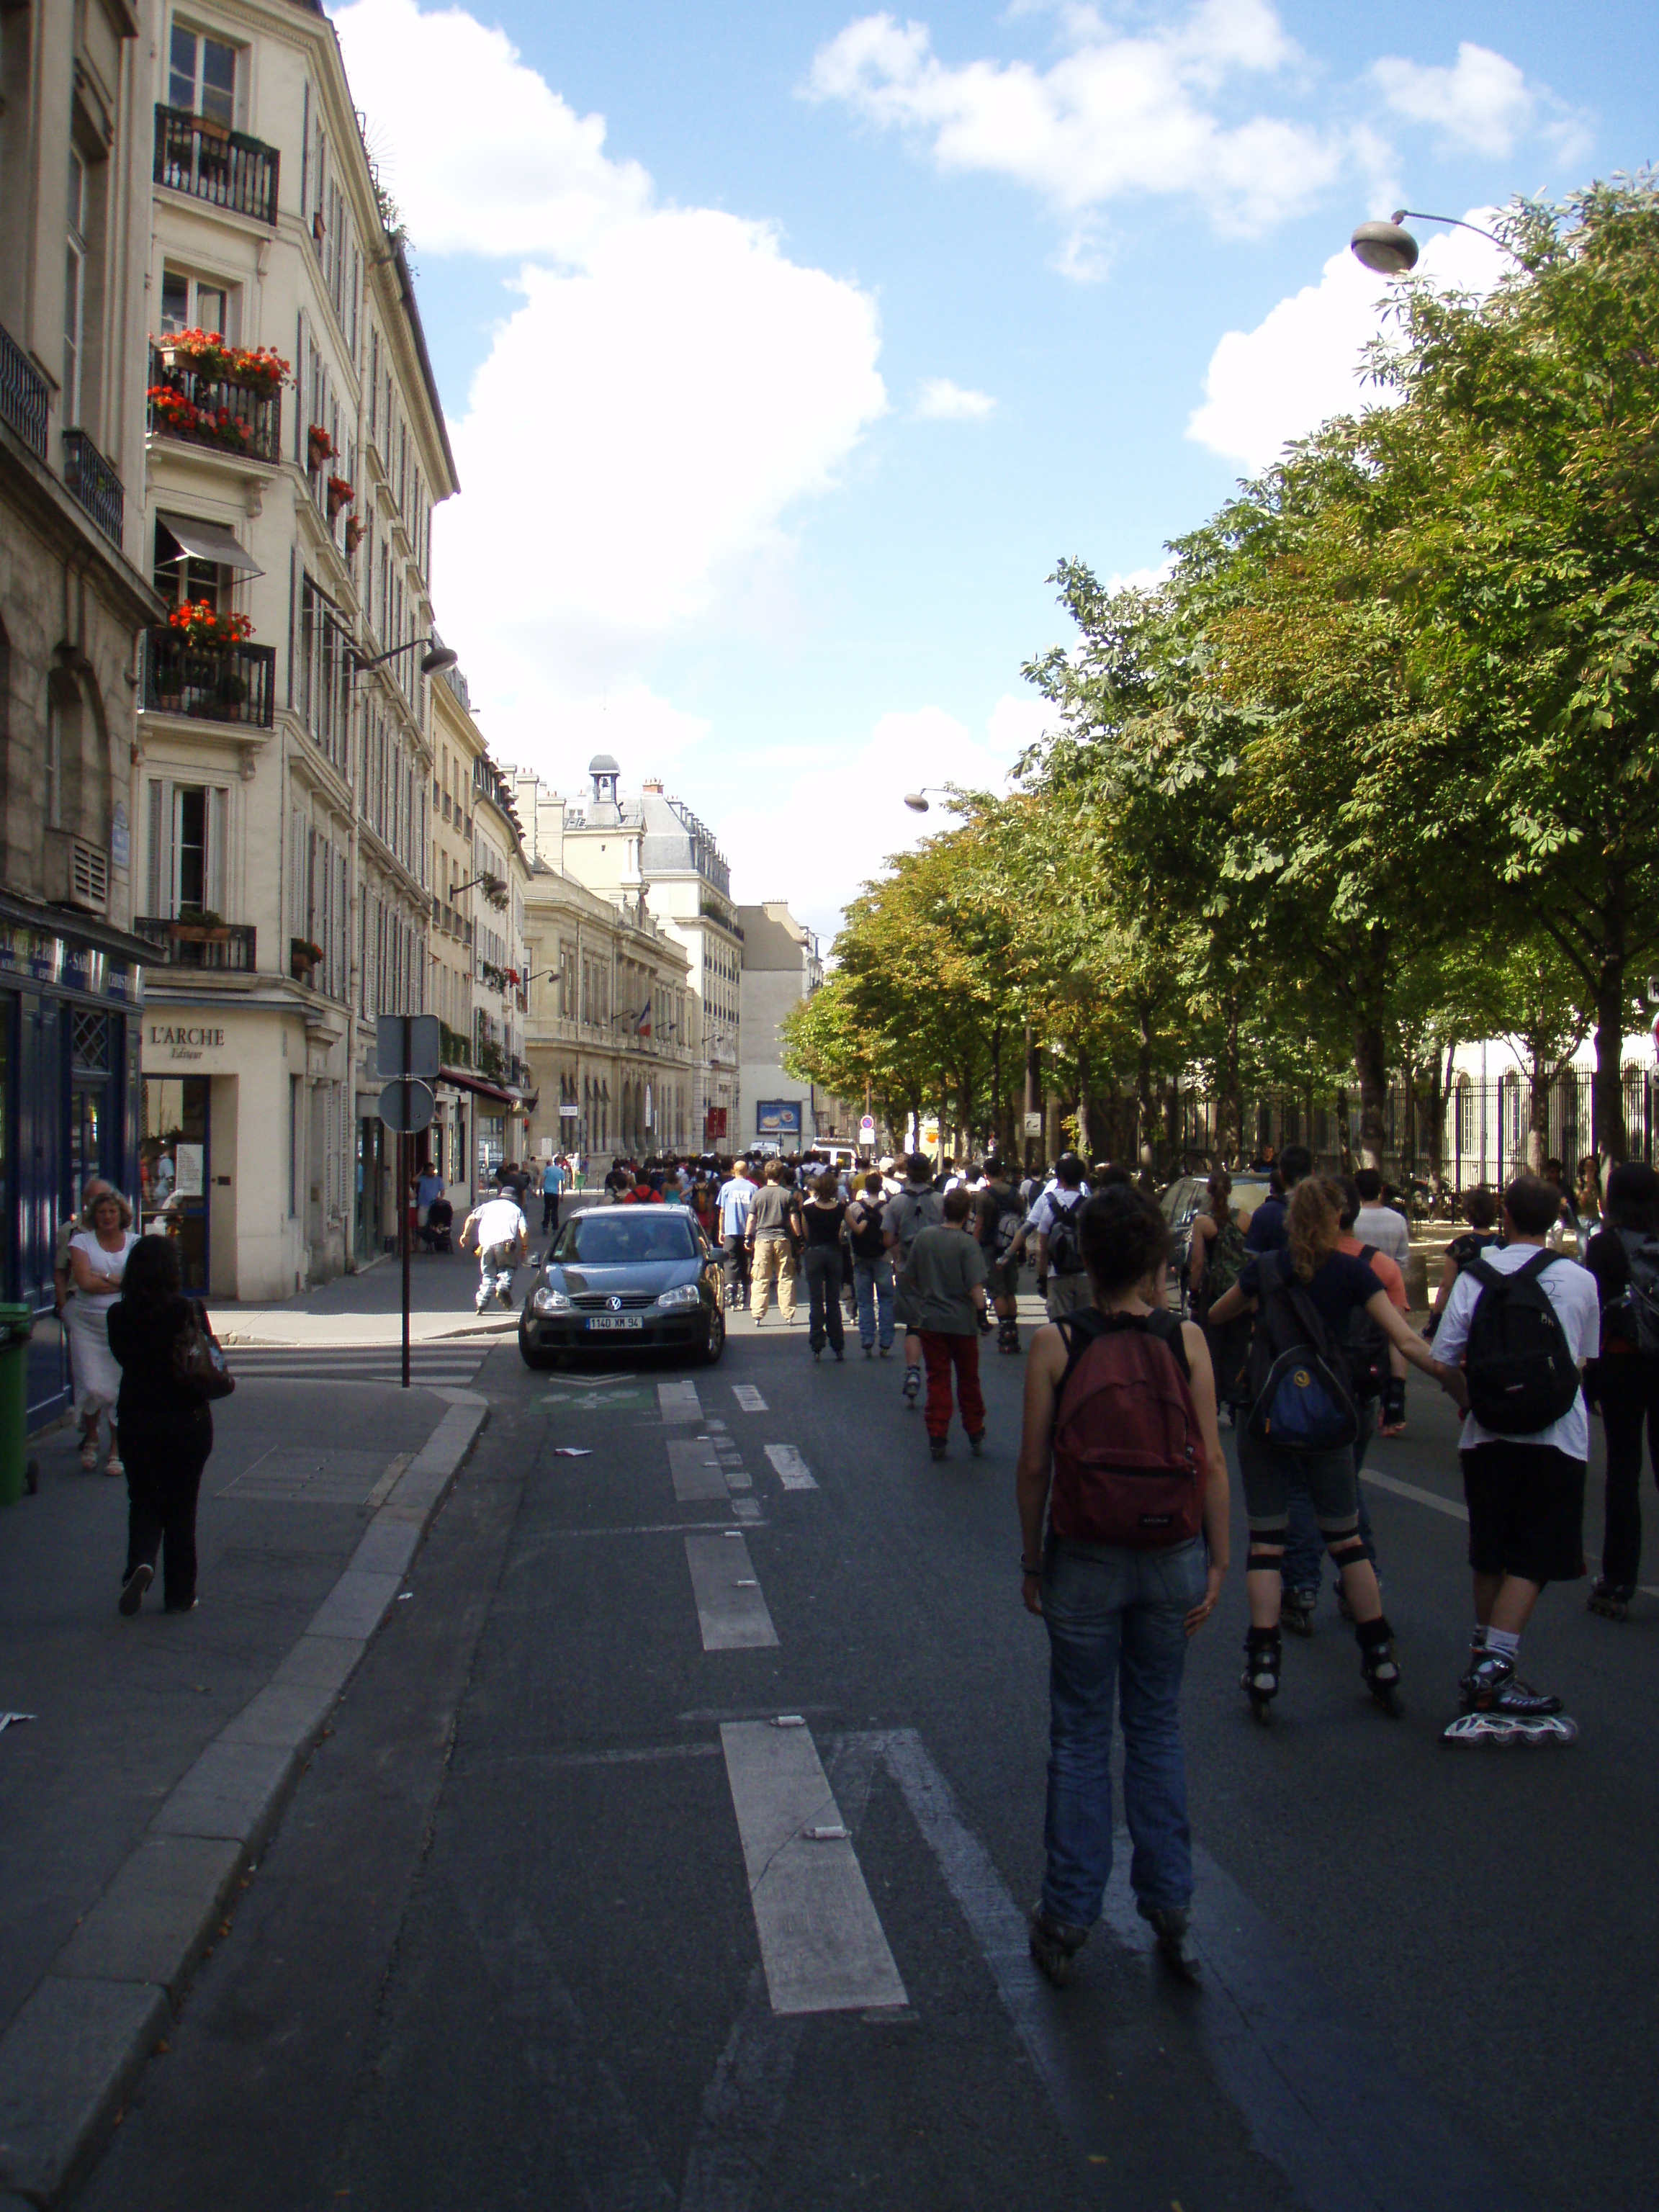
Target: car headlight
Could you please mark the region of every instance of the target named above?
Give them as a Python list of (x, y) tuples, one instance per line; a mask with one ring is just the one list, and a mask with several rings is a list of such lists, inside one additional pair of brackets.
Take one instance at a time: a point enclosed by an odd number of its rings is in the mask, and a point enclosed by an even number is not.
[(666, 1310), (682, 1309), (698, 1305), (702, 1299), (701, 1288), (696, 1283), (679, 1285), (666, 1291), (660, 1295), (657, 1302), (659, 1307)]
[(563, 1291), (545, 1285), (532, 1293), (530, 1302), (532, 1310), (544, 1314), (571, 1310), (572, 1301)]

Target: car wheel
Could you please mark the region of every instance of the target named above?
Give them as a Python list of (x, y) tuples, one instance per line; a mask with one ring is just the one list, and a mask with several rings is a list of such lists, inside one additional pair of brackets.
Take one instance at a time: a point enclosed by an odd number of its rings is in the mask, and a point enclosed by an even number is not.
[(723, 1353), (726, 1339), (726, 1322), (723, 1310), (718, 1304), (710, 1310), (708, 1339), (701, 1356), (702, 1364), (711, 1366), (718, 1364)]

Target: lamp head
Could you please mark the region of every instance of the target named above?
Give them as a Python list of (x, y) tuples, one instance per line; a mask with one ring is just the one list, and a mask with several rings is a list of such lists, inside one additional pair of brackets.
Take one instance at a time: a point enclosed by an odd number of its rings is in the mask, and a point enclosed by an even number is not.
[(1419, 260), (1419, 250), (1416, 239), (1401, 226), (1400, 211), (1390, 221), (1368, 221), (1358, 225), (1352, 235), (1351, 250), (1362, 264), (1379, 274), (1390, 276), (1409, 274)]
[(909, 793), (903, 795), (903, 804), (912, 811), (924, 814), (929, 811), (929, 803), (927, 798), (919, 793)]
[(459, 660), (459, 653), (456, 649), (446, 647), (435, 647), (422, 655), (421, 665), (422, 674), (430, 675), (454, 667)]

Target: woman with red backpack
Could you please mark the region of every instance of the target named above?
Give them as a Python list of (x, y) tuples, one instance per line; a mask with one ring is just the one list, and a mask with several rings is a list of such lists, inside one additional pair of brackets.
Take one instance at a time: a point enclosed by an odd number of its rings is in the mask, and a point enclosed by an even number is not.
[(1090, 1199), (1078, 1212), (1079, 1238), (1093, 1300), (1036, 1334), (1028, 1359), (1023, 1439), (1017, 1480), (1023, 1539), (1023, 1601), (1043, 1620), (1049, 1638), (1051, 1724), (1042, 1893), (1029, 1919), (1031, 1956), (1049, 1981), (1063, 1985), (1100, 1910), (1112, 1862), (1111, 1742), (1115, 1698), (1125, 1741), (1124, 1806), (1134, 1843), (1130, 1881), (1166, 1963), (1188, 1980), (1197, 1976), (1188, 1943), (1192, 1887), (1191, 1844), (1177, 1708), (1188, 1640), (1214, 1611), (1229, 1559), (1228, 1478), (1217, 1424), (1213, 1376), (1202, 1329), (1168, 1311), (1164, 1298), (1170, 1233), (1161, 1211), (1139, 1192), (1120, 1185)]

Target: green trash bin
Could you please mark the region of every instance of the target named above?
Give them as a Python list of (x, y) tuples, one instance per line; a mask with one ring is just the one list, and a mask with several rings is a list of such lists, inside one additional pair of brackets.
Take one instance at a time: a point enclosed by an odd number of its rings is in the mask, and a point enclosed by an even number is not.
[(32, 1308), (21, 1304), (0, 1304), (0, 1505), (10, 1504), (36, 1487), (35, 1467), (27, 1450), (27, 1419), (28, 1345), (33, 1321)]

